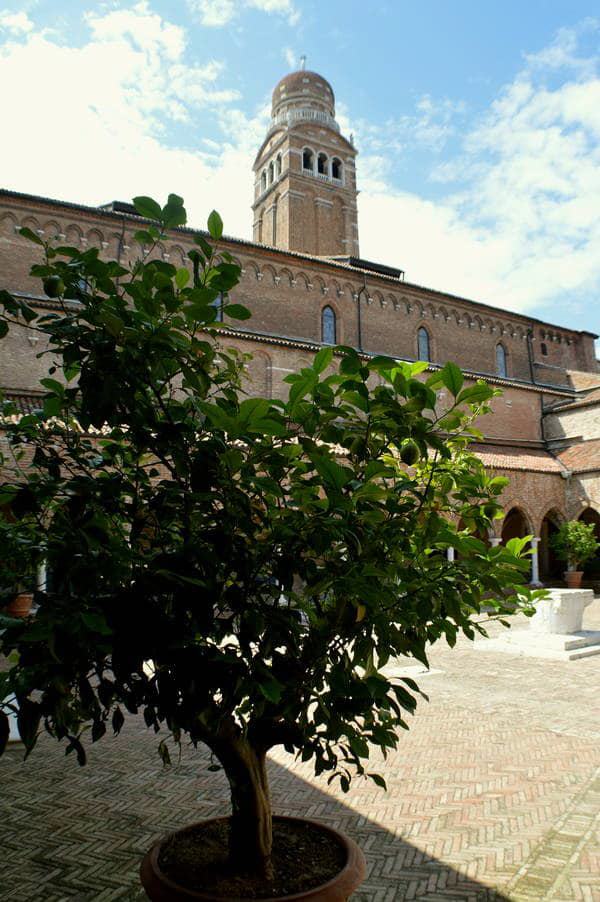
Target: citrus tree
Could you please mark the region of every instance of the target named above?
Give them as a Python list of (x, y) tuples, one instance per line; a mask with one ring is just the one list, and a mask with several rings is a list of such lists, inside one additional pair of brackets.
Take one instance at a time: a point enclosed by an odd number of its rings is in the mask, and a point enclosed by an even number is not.
[[(419, 689), (412, 680), (389, 677), (386, 664), (401, 655), (427, 664), (427, 646), (443, 638), (452, 646), (461, 632), (472, 640), (486, 617), (503, 618), (533, 597), (521, 585), (528, 570), (523, 539), (491, 549), (471, 533), (490, 527), (505, 480), (490, 477), (466, 446), (494, 391), (482, 381), (465, 387), (460, 369), (451, 364), (426, 376), (427, 365), (360, 355), (350, 347), (322, 348), (309, 366), (287, 377), (288, 400), (251, 397), (244, 388), (244, 356), (228, 346), (227, 323), (250, 315), (227, 296), (239, 279), (239, 267), (219, 244), (223, 225), (215, 212), (208, 219), (209, 234), (196, 233), (188, 269), (152, 258), (152, 249), (167, 230), (186, 222), (182, 200), (172, 194), (164, 208), (149, 198), (138, 198), (140, 259), (130, 265), (100, 260), (98, 250), (42, 245), (43, 261), (32, 269), (58, 303), (53, 311), (38, 311), (4, 291), (1, 333), (25, 323), (45, 336), (49, 369), (41, 410), (22, 416), (4, 402), (3, 531), (20, 528), (21, 552), (45, 561), (50, 580), (34, 617), (23, 621), (1, 618), (0, 652), (15, 662), (0, 678), (0, 708), (0, 752), (6, 743), (8, 710), (17, 709), (20, 734), (29, 755), (42, 729), (58, 739), (84, 765), (91, 743), (121, 729), (127, 715), (142, 714), (166, 763), (171, 745), (206, 743), (212, 754), (210, 767), (224, 769), (232, 789), (231, 850), (235, 866), (269, 874), (272, 825), (265, 757), (279, 743), (347, 790), (353, 773), (384, 782), (369, 766), (369, 748), (392, 749), (414, 710)], [(436, 390), (443, 387), (451, 400), (440, 413)], [(451, 546), (461, 554), (453, 563), (446, 558)], [(22, 229), (24, 236), (41, 245), (39, 236)], [(216, 322), (219, 303), (226, 322)]]
[(558, 557), (567, 562), (570, 567), (575, 570), (594, 556), (600, 546), (595, 534), (595, 527), (593, 523), (587, 524), (578, 520), (571, 520), (563, 523), (550, 541)]

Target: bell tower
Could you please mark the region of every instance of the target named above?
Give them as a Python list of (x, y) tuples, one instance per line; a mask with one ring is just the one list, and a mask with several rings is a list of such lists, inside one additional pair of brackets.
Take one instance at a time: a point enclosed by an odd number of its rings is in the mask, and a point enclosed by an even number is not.
[(265, 245), (321, 256), (359, 256), (355, 164), (357, 152), (352, 142), (342, 135), (335, 117), (335, 98), (330, 84), (320, 74), (302, 69), (283, 77), (273, 91), (271, 125), (257, 155), (253, 168), (255, 179), (253, 212), (254, 216), (254, 240)]

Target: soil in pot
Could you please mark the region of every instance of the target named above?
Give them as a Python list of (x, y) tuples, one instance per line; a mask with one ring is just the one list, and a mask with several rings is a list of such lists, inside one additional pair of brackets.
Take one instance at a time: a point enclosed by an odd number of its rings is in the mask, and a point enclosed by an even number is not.
[(189, 890), (204, 892), (221, 898), (270, 899), (310, 890), (331, 880), (344, 868), (347, 858), (346, 850), (325, 830), (320, 830), (316, 824), (274, 818), (272, 863), (274, 872), (273, 882), (253, 875), (234, 873), (227, 855), (229, 826), (226, 820), (209, 821), (190, 830), (173, 835), (163, 846), (158, 861), (161, 871), (173, 881)]

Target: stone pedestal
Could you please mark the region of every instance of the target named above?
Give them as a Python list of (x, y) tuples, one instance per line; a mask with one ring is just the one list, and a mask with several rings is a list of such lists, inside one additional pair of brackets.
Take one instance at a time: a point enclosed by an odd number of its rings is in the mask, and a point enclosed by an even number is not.
[(510, 629), (497, 638), (477, 642), (476, 646), (483, 650), (502, 651), (536, 657), (568, 661), (593, 655), (600, 654), (600, 631), (583, 630), (582, 625), (584, 610), (594, 599), (593, 590), (573, 589), (551, 589), (548, 598), (536, 602), (536, 612), (525, 629)]
[[(21, 742), (20, 735), (18, 731), (17, 722), (17, 715), (11, 712), (8, 713), (9, 727), (9, 743)], [(6, 700), (7, 702), (12, 700), (9, 696)]]
[(549, 598), (536, 603), (536, 614), (530, 620), (529, 629), (537, 633), (553, 635), (558, 634), (572, 634), (582, 630), (582, 625), (584, 609), (593, 601), (594, 595), (593, 590), (575, 589), (551, 589)]

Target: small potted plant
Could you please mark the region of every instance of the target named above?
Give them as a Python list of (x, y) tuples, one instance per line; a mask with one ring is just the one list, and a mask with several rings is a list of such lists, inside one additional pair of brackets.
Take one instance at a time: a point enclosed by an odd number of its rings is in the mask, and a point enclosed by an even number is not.
[[(34, 467), (5, 480), (4, 502), (32, 517), (31, 549), (44, 545), (44, 558), (57, 578), (41, 597), (35, 623), (13, 621), (0, 637), (0, 654), (18, 653), (18, 662), (0, 677), (0, 698), (17, 696), (20, 734), (28, 754), (43, 727), (84, 765), (87, 737), (98, 742), (110, 729), (119, 734), (127, 713), (140, 715), (159, 734), (158, 752), (168, 764), (170, 746), (203, 744), (211, 753), (210, 769), (224, 769), (231, 790), (231, 816), (193, 825), (158, 841), (142, 862), (142, 881), (154, 900), (270, 898), (338, 902), (349, 897), (365, 874), (364, 858), (355, 843), (321, 824), (273, 815), (266, 768), (267, 752), (280, 744), (346, 792), (353, 774), (386, 785), (369, 764), (369, 748), (393, 749), (416, 706), (419, 689), (411, 679), (389, 677), (384, 668), (390, 658), (408, 655), (426, 664), (429, 643), (480, 633), (484, 606), (501, 619), (540, 595), (522, 588), (528, 569), (522, 538), (493, 549), (455, 525), (460, 520), (487, 529), (507, 481), (490, 477), (467, 447), (469, 431), (496, 392), (483, 382), (467, 385), (453, 363), (425, 377), (426, 365), (360, 356), (354, 349), (323, 347), (309, 366), (287, 377), (288, 400), (249, 397), (243, 389), (244, 358), (227, 340), (227, 323), (251, 314), (227, 298), (241, 270), (219, 245), (223, 225), (215, 212), (208, 218), (209, 235), (197, 233), (188, 269), (146, 256), (129, 268), (100, 260), (97, 250), (44, 245), (45, 262), (34, 271), (76, 304), (39, 316), (22, 300), (0, 292), (6, 324), (31, 322), (47, 336), (59, 377), (43, 379), (47, 394), (39, 414), (9, 419), (8, 441), (34, 450)], [(166, 230), (186, 223), (182, 200), (172, 195), (163, 208), (147, 197), (135, 201), (142, 225), (136, 240), (150, 252)], [(437, 416), (437, 390), (442, 387), (453, 397), (448, 411)], [(9, 726), (0, 703), (0, 753)], [(459, 549), (460, 561), (448, 562), (447, 548)], [(225, 323), (217, 323), (217, 301)]]
[(600, 545), (595, 536), (595, 524), (587, 524), (579, 520), (571, 520), (563, 523), (550, 541), (559, 559), (566, 561), (569, 569), (563, 575), (568, 588), (581, 588), (583, 573), (581, 566), (595, 555)]
[(31, 541), (31, 525), (26, 518), (18, 522), (7, 507), (0, 507), (0, 545), (2, 556), (2, 562), (0, 568), (0, 608), (9, 618), (24, 618), (29, 616), (33, 604), (36, 573), (35, 556)]

